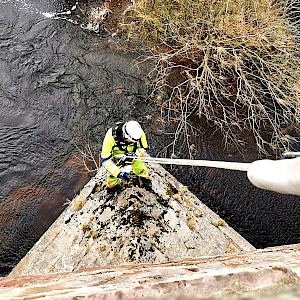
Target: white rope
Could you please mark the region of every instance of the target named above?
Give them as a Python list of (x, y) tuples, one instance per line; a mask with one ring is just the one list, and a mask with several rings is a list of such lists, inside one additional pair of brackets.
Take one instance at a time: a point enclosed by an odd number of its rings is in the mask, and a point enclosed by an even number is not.
[(279, 160), (275, 161), (271, 160), (260, 160), (249, 163), (243, 163), (220, 161), (198, 160), (179, 159), (159, 158), (155, 158), (147, 156), (143, 157), (129, 156), (122, 154), (116, 156), (122, 160), (127, 158), (152, 163), (166, 164), (183, 165), (197, 166), (210, 167), (242, 171), (247, 171), (247, 176), (250, 182), (255, 186), (259, 188), (285, 194), (300, 195), (300, 160), (299, 153), (289, 153), (290, 157), (294, 155), (297, 158)]
[(182, 165), (197, 166), (208, 167), (212, 167), (233, 170), (244, 171), (248, 171), (250, 164), (251, 163), (242, 163), (232, 162), (218, 161), (200, 160), (178, 159), (161, 158), (147, 157), (142, 157), (128, 156), (121, 154), (116, 156), (123, 159), (128, 158), (151, 163), (167, 164)]

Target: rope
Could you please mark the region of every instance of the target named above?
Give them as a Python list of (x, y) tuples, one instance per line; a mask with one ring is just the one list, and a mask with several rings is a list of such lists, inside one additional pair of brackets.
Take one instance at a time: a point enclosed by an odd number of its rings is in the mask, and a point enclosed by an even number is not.
[(218, 161), (200, 160), (178, 159), (161, 158), (145, 157), (128, 156), (121, 154), (116, 156), (125, 159), (125, 158), (129, 158), (145, 162), (154, 163), (165, 164), (184, 165), (195, 166), (210, 167), (242, 171), (248, 171), (249, 167), (251, 163), (242, 163), (232, 162)]

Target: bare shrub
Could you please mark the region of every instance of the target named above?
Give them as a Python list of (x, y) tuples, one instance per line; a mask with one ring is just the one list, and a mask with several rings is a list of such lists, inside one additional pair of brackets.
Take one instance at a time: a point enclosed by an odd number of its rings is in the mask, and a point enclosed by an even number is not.
[(188, 128), (192, 128), (189, 119), (192, 115), (206, 118), (207, 122), (221, 131), (225, 140), (225, 146), (232, 143), (241, 148), (241, 134), (246, 131), (252, 132), (260, 153), (267, 154), (268, 150), (272, 150), (277, 154), (287, 149), (292, 138), (288, 133), (299, 128), (300, 60), (295, 36), (296, 28), (288, 13), (293, 6), (292, 1), (245, 0), (139, 0), (128, 14), (124, 25), (131, 48), (143, 49), (147, 53), (145, 59), (153, 61), (155, 68), (148, 74), (152, 79), (154, 96), (162, 90), (170, 92), (168, 97), (160, 97), (157, 103), (162, 109), (168, 121), (178, 122), (174, 144), (180, 133), (188, 133)]
[(75, 160), (74, 164), (81, 166), (83, 166), (85, 170), (88, 174), (92, 174), (99, 171), (99, 170), (101, 166), (101, 162), (100, 151), (95, 148), (90, 141), (89, 142), (88, 140), (83, 143), (85, 144), (81, 146), (75, 145), (77, 152), (74, 156)]

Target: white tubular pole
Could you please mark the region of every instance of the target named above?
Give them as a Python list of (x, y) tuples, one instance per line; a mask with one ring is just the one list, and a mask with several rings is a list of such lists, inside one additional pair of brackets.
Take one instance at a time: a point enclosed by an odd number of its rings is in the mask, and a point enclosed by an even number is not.
[(242, 163), (232, 162), (216, 161), (200, 160), (178, 159), (161, 158), (145, 157), (135, 157), (136, 160), (140, 160), (146, 162), (164, 164), (185, 165), (193, 166), (212, 167), (225, 169), (243, 171), (248, 171), (250, 164), (251, 163)]
[(300, 157), (296, 158), (279, 160), (278, 161), (268, 160), (264, 160), (254, 161), (251, 165), (247, 173), (247, 176), (250, 182), (257, 187), (263, 189), (273, 191), (284, 194), (300, 195)]

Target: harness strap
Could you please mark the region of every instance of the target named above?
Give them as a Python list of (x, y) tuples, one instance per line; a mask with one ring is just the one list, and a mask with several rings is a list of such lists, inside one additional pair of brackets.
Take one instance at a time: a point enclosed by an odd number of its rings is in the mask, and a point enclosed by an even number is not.
[[(117, 147), (118, 148), (122, 151), (123, 151), (127, 154), (128, 153), (127, 146), (126, 144), (121, 142), (117, 135), (117, 131), (118, 129), (122, 124), (123, 123), (119, 122), (115, 124), (112, 129), (112, 135), (114, 139), (115, 143), (115, 146), (114, 144), (113, 148)], [(137, 143), (133, 143), (133, 152), (135, 153), (137, 149)], [(139, 142), (142, 147), (142, 144), (141, 139), (137, 142)]]
[(121, 122), (119, 122), (115, 124), (112, 129), (112, 135), (114, 139), (116, 145), (113, 146), (113, 148), (117, 147), (122, 150), (122, 144), (121, 146), (120, 141), (117, 136), (117, 130), (118, 128), (121, 124)]

